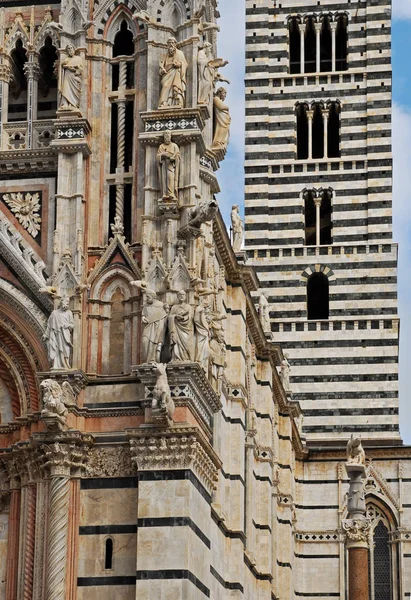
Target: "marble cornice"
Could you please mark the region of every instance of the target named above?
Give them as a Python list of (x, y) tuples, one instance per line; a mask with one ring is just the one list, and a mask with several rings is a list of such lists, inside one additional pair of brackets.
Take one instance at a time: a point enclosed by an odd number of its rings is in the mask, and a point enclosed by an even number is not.
[(144, 471), (177, 470), (191, 470), (203, 485), (210, 495), (215, 489), (221, 462), (218, 456), (199, 428), (187, 425), (176, 425), (172, 428), (163, 429), (148, 426), (126, 431), (130, 441), (132, 460), (135, 464), (139, 472)]

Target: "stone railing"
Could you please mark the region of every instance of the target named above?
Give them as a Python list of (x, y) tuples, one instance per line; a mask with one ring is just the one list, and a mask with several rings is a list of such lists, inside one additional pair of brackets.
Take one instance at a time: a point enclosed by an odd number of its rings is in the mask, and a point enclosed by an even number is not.
[(25, 121), (21, 122), (7, 123), (3, 124), (3, 137), (2, 150), (18, 150), (41, 149), (48, 148), (55, 137), (55, 129), (53, 120), (39, 120), (33, 122), (32, 143), (30, 149), (28, 139), (28, 123)]

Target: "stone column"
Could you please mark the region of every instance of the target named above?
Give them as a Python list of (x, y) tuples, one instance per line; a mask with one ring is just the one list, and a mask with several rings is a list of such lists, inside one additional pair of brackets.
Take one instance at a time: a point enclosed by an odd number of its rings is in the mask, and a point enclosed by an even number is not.
[(332, 72), (336, 72), (336, 35), (337, 23), (335, 22), (331, 22), (330, 25), (331, 29), (332, 41)]
[[(4, 150), (7, 149), (7, 140), (3, 140), (3, 125), (7, 122), (8, 116), (8, 105), (9, 83), (11, 74), (11, 70), (9, 65), (4, 62), (0, 64), (0, 150)], [(6, 60), (5, 56), (2, 60)]]
[(299, 24), (298, 27), (299, 27), (300, 37), (300, 54), (301, 70), (300, 68), (301, 73), (305, 73), (305, 38), (306, 24)]
[(322, 112), (323, 125), (324, 133), (324, 158), (328, 158), (328, 129), (329, 113), (329, 109), (323, 109)]
[(312, 110), (307, 110), (308, 128), (308, 159), (312, 159), (313, 139), (312, 132), (314, 111)]
[(321, 38), (321, 34), (322, 24), (321, 22), (317, 22), (314, 24), (316, 36), (316, 71), (317, 73), (321, 71)]
[(127, 80), (127, 64), (123, 59), (119, 64), (119, 79), (118, 96), (116, 100), (117, 108), (117, 152), (116, 179), (120, 176), (121, 181), (116, 181), (116, 216), (119, 217), (122, 224), (124, 221), (124, 183), (123, 178), (124, 174), (125, 154), (125, 129), (126, 107), (126, 96), (125, 96)]
[(30, 53), (28, 62), (24, 66), (24, 70), (27, 80), (27, 139), (26, 148), (31, 150), (34, 146), (33, 133), (33, 123), (37, 118), (38, 81), (40, 73), (40, 69), (37, 57), (34, 53)]
[(318, 196), (314, 198), (314, 202), (316, 210), (316, 245), (319, 246), (321, 242), (321, 219), (320, 212), (322, 201), (322, 196)]
[(17, 596), (18, 564), (19, 552), (19, 526), (20, 518), (21, 492), (17, 477), (12, 477), (10, 481), (10, 502), (9, 525), (9, 530), (7, 554), (7, 568), (6, 589), (5, 600), (15, 600)]
[(347, 473), (350, 479), (350, 484), (348, 496), (348, 518), (342, 521), (342, 525), (343, 529), (346, 534), (346, 545), (348, 553), (348, 579), (349, 583), (348, 600), (369, 600), (369, 536), (371, 520), (365, 517), (366, 507), (365, 501), (364, 482), (365, 474), (364, 455), (361, 463), (356, 461), (361, 459), (361, 455), (354, 453), (351, 456), (351, 460), (356, 462), (350, 462), (350, 455), (346, 467)]
[(210, 573), (212, 521), (210, 516), (211, 496), (217, 477), (218, 459), (210, 444), (197, 427), (175, 425), (170, 429), (158, 429), (153, 426), (129, 432), (132, 458), (138, 469), (138, 511), (136, 600), (147, 598), (178, 598), (182, 600), (196, 600), (201, 597), (209, 597), (213, 579)]

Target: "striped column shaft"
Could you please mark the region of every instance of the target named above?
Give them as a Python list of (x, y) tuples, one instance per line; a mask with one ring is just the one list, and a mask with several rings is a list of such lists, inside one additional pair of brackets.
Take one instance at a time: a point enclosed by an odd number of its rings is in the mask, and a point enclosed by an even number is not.
[(33, 594), (34, 557), (35, 541), (36, 504), (36, 485), (32, 484), (27, 487), (26, 502), (26, 509), (27, 513), (26, 520), (26, 525), (24, 561), (24, 575), (23, 596), (24, 600), (32, 600)]
[(67, 554), (69, 513), (69, 496), (70, 492), (69, 479), (66, 477), (52, 477), (50, 484), (50, 492), (49, 496), (50, 504), (50, 512), (48, 536), (47, 569), (46, 586), (46, 600), (65, 600), (65, 584), (67, 567), (66, 562)]

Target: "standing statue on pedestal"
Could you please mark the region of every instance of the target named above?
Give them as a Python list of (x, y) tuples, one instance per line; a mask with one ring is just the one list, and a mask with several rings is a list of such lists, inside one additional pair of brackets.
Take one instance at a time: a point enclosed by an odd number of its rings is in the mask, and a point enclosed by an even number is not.
[(172, 37), (167, 40), (167, 52), (160, 64), (160, 68), (161, 86), (159, 102), (159, 108), (169, 108), (171, 107), (184, 108), (186, 87), (186, 76), (188, 64), (183, 52), (177, 48), (176, 38)]
[(193, 315), (192, 307), (186, 301), (186, 292), (182, 290), (177, 293), (178, 303), (174, 304), (171, 308), (168, 319), (171, 345), (172, 361), (193, 361), (194, 332)]
[(231, 217), (233, 236), (233, 248), (234, 252), (240, 252), (243, 241), (244, 231), (244, 225), (239, 213), (239, 205), (232, 205)]
[(204, 302), (203, 304), (199, 304), (196, 308), (194, 314), (195, 338), (195, 361), (200, 363), (200, 364), (207, 373), (208, 370), (208, 361), (210, 353), (210, 349), (209, 312), (210, 307), (208, 303)]
[(208, 105), (210, 101), (214, 86), (216, 80), (229, 82), (217, 73), (217, 68), (222, 67), (228, 64), (228, 62), (221, 59), (214, 59), (212, 53), (212, 44), (208, 42), (205, 42), (202, 49), (199, 49), (197, 63), (198, 61), (198, 98), (197, 103), (200, 105)]
[(269, 303), (264, 293), (261, 293), (259, 300), (258, 309), (260, 321), (264, 332), (271, 331), (270, 315), (269, 310)]
[(290, 364), (288, 361), (288, 354), (284, 354), (284, 357), (281, 363), (280, 376), (284, 390), (287, 392), (291, 391), (290, 390), (290, 371), (291, 369)]
[[(142, 311), (142, 321), (143, 325), (142, 340), (142, 354), (141, 359), (142, 363), (160, 362), (161, 351), (164, 343), (167, 315), (163, 302), (157, 299), (156, 291), (147, 289), (145, 295), (145, 302)], [(136, 281), (130, 283), (136, 287), (142, 287), (142, 281)]]
[(216, 92), (214, 99), (214, 136), (212, 144), (213, 149), (217, 150), (220, 149), (226, 149), (229, 141), (231, 118), (229, 112), (229, 108), (225, 103), (227, 93), (224, 88), (220, 87)]
[(81, 57), (75, 55), (75, 48), (71, 43), (66, 46), (67, 58), (61, 62), (61, 74), (59, 90), (60, 98), (59, 105), (59, 109), (68, 110), (74, 110), (79, 108), (80, 104), (83, 68), (83, 62)]
[(48, 320), (47, 328), (43, 338), (46, 342), (47, 346), (49, 359), (52, 369), (59, 370), (71, 370), (72, 334), (74, 326), (73, 314), (69, 308), (69, 298), (62, 298), (59, 307), (52, 312)]
[(164, 134), (164, 142), (159, 146), (157, 154), (158, 171), (162, 200), (178, 200), (178, 193), (179, 177), (181, 156), (179, 146), (172, 141), (171, 132), (167, 131)]

